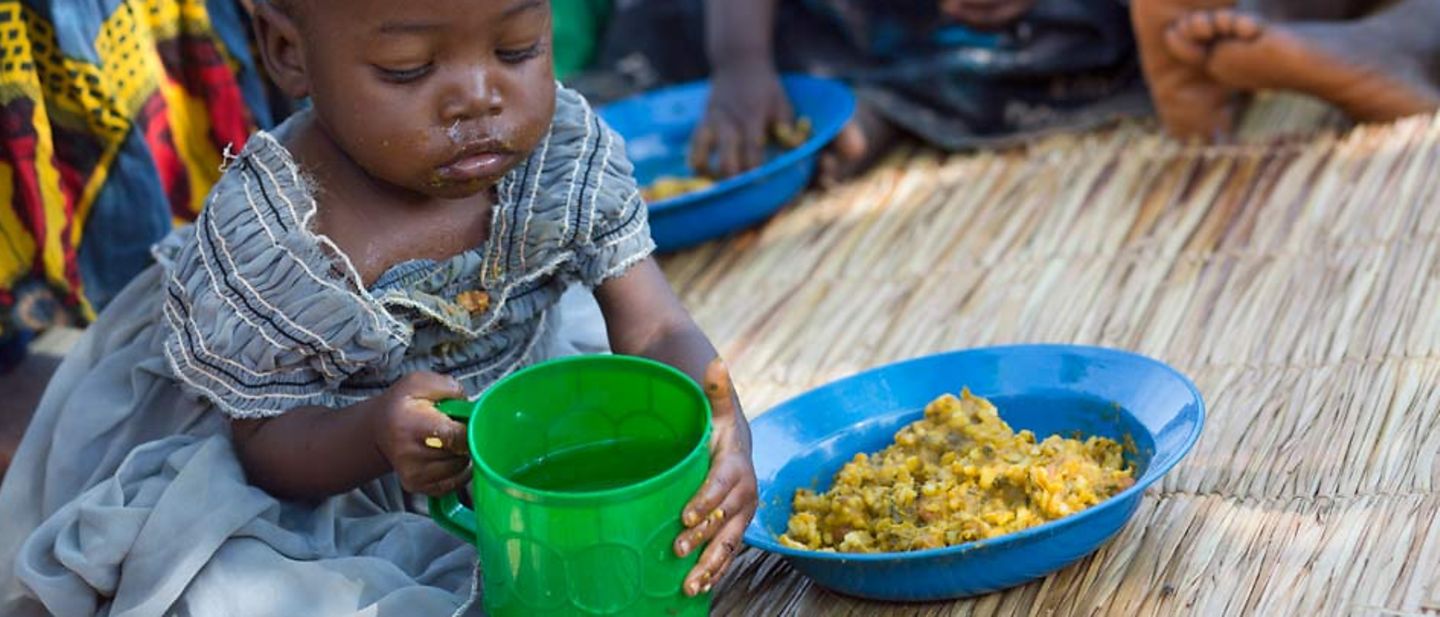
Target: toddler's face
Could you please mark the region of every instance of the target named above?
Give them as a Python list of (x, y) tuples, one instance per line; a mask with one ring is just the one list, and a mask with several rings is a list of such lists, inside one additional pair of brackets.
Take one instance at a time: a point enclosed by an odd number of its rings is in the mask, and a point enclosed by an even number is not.
[(305, 62), (315, 114), (328, 133), (355, 162), (373, 177), (419, 193), (444, 198), (464, 197), (488, 188), (527, 157), (547, 132), (554, 112), (555, 83), (551, 55), (551, 15), (548, 0), (301, 0), (307, 4), (303, 24)]

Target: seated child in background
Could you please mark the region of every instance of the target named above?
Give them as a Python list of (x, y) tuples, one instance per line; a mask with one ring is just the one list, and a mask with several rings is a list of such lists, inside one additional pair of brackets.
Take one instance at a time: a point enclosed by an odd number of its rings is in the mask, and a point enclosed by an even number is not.
[(1294, 91), (1327, 101), (1358, 121), (1384, 122), (1440, 109), (1440, 3), (1430, 0), (924, 0), (636, 0), (616, 4), (592, 68), (572, 81), (593, 99), (607, 99), (674, 82), (710, 77), (714, 89), (705, 121), (692, 142), (694, 167), (713, 176), (727, 176), (760, 164), (767, 132), (794, 114), (776, 75), (785, 70), (843, 77), (861, 98), (855, 117), (821, 160), (821, 180), (841, 179), (866, 168), (902, 131), (946, 149), (1008, 144), (1057, 130), (1079, 130), (1122, 117), (1149, 114), (1152, 100), (1167, 133), (1180, 139), (1227, 140), (1234, 131), (1238, 100), (1258, 90)]
[(676, 298), (652, 257), (646, 214), (621, 143), (577, 93), (557, 87), (552, 71), (549, 5), (539, 0), (464, 3), (435, 0), (285, 0), (256, 6), (256, 29), (266, 72), (287, 95), (313, 102), (271, 133), (256, 133), (228, 165), (197, 222), (156, 247), (158, 261), (112, 303), (58, 370), (0, 495), (0, 613), (9, 616), (123, 614), (351, 614), (368, 611), (445, 615), (471, 602), (474, 551), (408, 507), (414, 494), (437, 495), (456, 489), (470, 476), (463, 427), (433, 410), (435, 400), (475, 395), (515, 369), (557, 355), (605, 349), (657, 358), (706, 383), (715, 409), (711, 475), (684, 510), (677, 554), (704, 550), (683, 591), (705, 592), (727, 567), (756, 506), (748, 427), (715, 351)]
[(1125, 0), (928, 0), (904, 2), (889, 0), (641, 0), (616, 4), (592, 69), (571, 82), (593, 99), (611, 99), (663, 84), (709, 77), (714, 85), (706, 118), (692, 142), (692, 162), (697, 169), (722, 178), (761, 164), (766, 137), (776, 123), (788, 121), (794, 113), (781, 87), (777, 74), (792, 71), (839, 77), (848, 82), (861, 100), (856, 115), (821, 160), (821, 181), (844, 179), (866, 168), (904, 132), (948, 150), (1013, 143), (1056, 130), (1082, 129), (1122, 117), (1150, 113)]

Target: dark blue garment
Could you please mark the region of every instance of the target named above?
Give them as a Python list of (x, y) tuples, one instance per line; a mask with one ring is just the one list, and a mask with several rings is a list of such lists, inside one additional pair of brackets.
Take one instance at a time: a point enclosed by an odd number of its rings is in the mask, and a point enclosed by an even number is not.
[[(1077, 130), (1122, 117), (1149, 114), (1151, 110), (1140, 70), (1126, 2), (1119, 0), (1038, 0), (1030, 11), (1001, 30), (981, 33), (943, 15), (934, 0), (782, 0), (777, 16), (775, 46), (777, 66), (784, 71), (797, 71), (846, 78), (862, 99), (894, 123), (940, 147), (956, 149), (1013, 142), (1056, 130)], [(703, 0), (639, 0), (618, 5), (592, 71), (574, 80), (574, 85), (591, 97), (607, 100), (670, 83), (704, 78), (709, 69), (704, 45)]]

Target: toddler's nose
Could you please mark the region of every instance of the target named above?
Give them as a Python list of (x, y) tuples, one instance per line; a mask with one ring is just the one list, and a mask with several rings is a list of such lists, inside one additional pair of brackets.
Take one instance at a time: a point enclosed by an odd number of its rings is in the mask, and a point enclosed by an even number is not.
[(495, 82), (485, 70), (473, 70), (465, 72), (457, 77), (449, 89), (443, 112), (447, 124), (465, 120), (497, 115), (501, 112), (503, 106), (501, 93)]

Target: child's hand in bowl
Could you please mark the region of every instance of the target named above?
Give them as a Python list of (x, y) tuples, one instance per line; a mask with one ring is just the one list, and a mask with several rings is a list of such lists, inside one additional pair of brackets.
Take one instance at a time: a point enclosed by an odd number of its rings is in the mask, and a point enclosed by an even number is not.
[(765, 149), (772, 127), (792, 124), (794, 113), (779, 76), (772, 63), (768, 62), (735, 62), (716, 67), (711, 80), (711, 92), (703, 119), (692, 137), (688, 160), (690, 167), (701, 175), (717, 179), (728, 178), (764, 164)]
[(396, 473), (406, 491), (434, 497), (453, 492), (466, 484), (470, 477), (470, 459), (466, 442), (466, 426), (451, 419), (435, 409), (435, 402), (446, 399), (465, 397), (464, 391), (455, 379), (431, 372), (417, 372), (406, 375), (370, 402), (374, 405), (374, 439), (377, 447)]
[(687, 529), (676, 539), (675, 548), (677, 555), (684, 557), (708, 543), (698, 563), (686, 577), (684, 590), (689, 596), (707, 592), (728, 567), (741, 545), (744, 531), (755, 514), (757, 506), (757, 485), (751, 454), (751, 442), (748, 424), (737, 402), (727, 367), (717, 358), (706, 370), (704, 389), (712, 407), (713, 419), (710, 473), (700, 490), (683, 511), (682, 520)]

